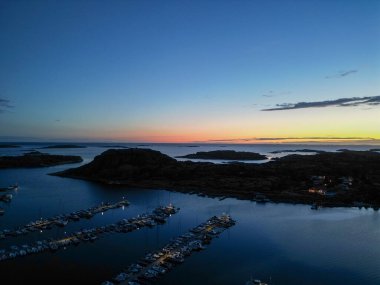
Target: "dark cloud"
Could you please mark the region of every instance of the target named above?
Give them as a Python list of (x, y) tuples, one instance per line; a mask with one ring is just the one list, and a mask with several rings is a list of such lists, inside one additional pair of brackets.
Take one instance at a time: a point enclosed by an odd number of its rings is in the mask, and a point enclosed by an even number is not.
[(7, 110), (7, 109), (14, 108), (12, 107), (14, 106), (10, 105), (10, 101), (6, 99), (0, 98), (0, 113), (1, 113)]
[(336, 74), (324, 77), (327, 79), (334, 78), (338, 78), (347, 76), (351, 74), (356, 73), (359, 71), (355, 69), (353, 70), (342, 71)]
[(288, 110), (308, 108), (327, 107), (332, 107), (330, 106), (339, 107), (344, 107), (367, 106), (375, 106), (380, 105), (380, 96), (374, 96), (370, 97), (361, 97), (343, 98), (331, 100), (312, 102), (287, 103), (277, 104), (275, 108), (262, 109), (262, 111), (271, 111)]

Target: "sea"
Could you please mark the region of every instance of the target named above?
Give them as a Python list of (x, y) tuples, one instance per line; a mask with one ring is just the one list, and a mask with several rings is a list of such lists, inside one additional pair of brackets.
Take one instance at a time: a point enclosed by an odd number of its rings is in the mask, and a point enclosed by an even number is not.
[[(53, 252), (47, 252), (0, 262), (0, 284), (99, 284), (114, 277), (131, 264), (144, 257), (146, 253), (160, 249), (172, 240), (215, 215), (227, 213), (236, 221), (236, 225), (225, 231), (205, 249), (186, 258), (184, 262), (153, 283), (182, 285), (199, 284), (232, 285), (244, 285), (251, 277), (271, 284), (282, 285), (305, 284), (309, 285), (350, 284), (380, 285), (380, 213), (370, 208), (323, 208), (313, 211), (309, 205), (274, 203), (258, 204), (254, 201), (212, 198), (169, 191), (165, 189), (132, 189), (121, 186), (116, 187), (87, 181), (53, 176), (48, 174), (92, 162), (94, 157), (111, 148), (129, 147), (150, 148), (174, 157), (202, 151), (223, 150), (250, 151), (268, 155), (269, 159), (260, 163), (294, 152), (270, 153), (274, 151), (309, 149), (314, 150), (336, 151), (340, 149), (365, 150), (377, 147), (360, 145), (299, 145), (293, 144), (251, 145), (193, 144), (151, 144), (75, 143), (86, 148), (48, 149), (42, 148), (57, 143), (16, 143), (20, 148), (0, 148), (0, 155), (18, 155), (35, 150), (52, 154), (79, 155), (85, 160), (80, 163), (41, 168), (0, 169), (0, 188), (17, 183), (20, 188), (10, 191), (14, 199), (8, 203), (0, 202), (0, 207), (6, 211), (0, 218), (0, 231), (24, 225), (31, 221), (88, 208), (102, 203), (119, 201), (124, 197), (132, 203), (128, 207), (115, 209), (96, 215), (91, 219), (69, 223), (65, 228), (56, 228), (23, 236), (0, 240), (0, 250), (45, 239), (63, 237), (69, 233), (108, 224), (149, 212), (158, 206), (171, 203), (180, 208), (179, 212), (169, 218), (166, 224), (129, 233), (110, 233), (103, 235), (93, 243), (84, 243)], [(310, 155), (314, 152), (299, 152), (303, 155)], [(227, 163), (219, 159), (213, 163)]]

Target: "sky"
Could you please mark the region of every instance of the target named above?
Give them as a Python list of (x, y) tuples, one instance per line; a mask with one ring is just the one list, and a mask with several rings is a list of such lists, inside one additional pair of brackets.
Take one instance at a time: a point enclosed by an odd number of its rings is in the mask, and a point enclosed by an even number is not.
[(207, 1), (156, 1), (89, 1), (16, 1), (0, 0), (0, 141), (49, 141), (197, 142), (254, 143), (321, 142), (380, 143), (380, 0), (347, 0)]

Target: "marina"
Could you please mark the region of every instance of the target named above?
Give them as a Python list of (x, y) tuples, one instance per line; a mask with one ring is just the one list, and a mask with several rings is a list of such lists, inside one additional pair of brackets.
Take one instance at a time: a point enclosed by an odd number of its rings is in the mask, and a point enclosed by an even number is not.
[[(0, 231), (0, 240), (27, 234), (33, 232), (52, 229), (54, 227), (62, 227), (66, 226), (69, 222), (78, 221), (81, 219), (88, 219), (92, 218), (95, 214), (103, 213), (109, 210), (119, 208), (123, 208), (131, 204), (127, 200), (123, 198), (122, 200), (115, 203), (103, 203), (97, 206), (91, 207), (85, 210), (80, 210), (67, 214), (58, 215), (50, 218), (41, 218), (35, 221), (30, 222), (23, 226), (18, 227), (12, 230), (8, 229), (4, 229)], [(0, 215), (2, 213), (0, 208)]]
[(103, 226), (96, 227), (89, 229), (84, 229), (80, 231), (66, 235), (57, 239), (51, 240), (41, 240), (28, 245), (26, 244), (20, 246), (14, 245), (8, 250), (0, 249), (0, 261), (4, 261), (18, 257), (50, 251), (54, 252), (61, 248), (65, 248), (71, 245), (78, 245), (84, 242), (93, 242), (98, 239), (102, 235), (108, 233), (126, 233), (134, 231), (144, 227), (151, 227), (165, 223), (167, 218), (176, 213), (180, 210), (172, 205), (169, 205), (165, 207), (158, 207), (150, 214), (146, 214), (138, 215), (136, 218), (124, 219), (116, 223)]
[(193, 252), (205, 249), (212, 239), (217, 237), (224, 231), (235, 224), (235, 221), (228, 215), (224, 214), (218, 217), (214, 216), (205, 222), (190, 230), (189, 232), (174, 239), (168, 244), (158, 251), (146, 254), (145, 257), (140, 260), (136, 263), (131, 264), (128, 268), (113, 278), (112, 281), (106, 281), (101, 284), (103, 285), (111, 285), (115, 284), (132, 285), (147, 284), (157, 279), (169, 271), (174, 267), (184, 262), (184, 259), (192, 254)]

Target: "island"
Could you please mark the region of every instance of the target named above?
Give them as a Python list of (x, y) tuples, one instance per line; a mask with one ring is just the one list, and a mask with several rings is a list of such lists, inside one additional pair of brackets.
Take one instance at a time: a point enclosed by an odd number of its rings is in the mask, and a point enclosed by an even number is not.
[(301, 149), (299, 150), (278, 150), (270, 152), (271, 153), (275, 154), (284, 153), (323, 153), (327, 151), (318, 150), (306, 149)]
[(201, 152), (197, 152), (194, 154), (190, 154), (183, 156), (177, 156), (177, 158), (202, 159), (217, 160), (262, 160), (269, 159), (264, 155), (262, 155), (258, 153), (250, 152), (239, 151), (229, 150), (217, 150), (215, 151)]
[(368, 151), (379, 152), (380, 152), (380, 148), (373, 148), (375, 149), (371, 149)]
[(262, 164), (216, 164), (209, 162), (178, 161), (157, 151), (146, 149), (132, 148), (124, 150), (114, 149), (108, 150), (95, 157), (93, 161), (85, 165), (52, 174), (64, 177), (68, 177), (89, 180), (109, 184), (143, 188), (158, 188), (223, 198), (232, 197), (263, 202), (269, 201), (278, 202), (315, 204), (321, 206), (370, 206), (378, 209), (380, 201), (380, 153), (365, 151), (329, 152), (307, 156), (295, 154), (290, 155)]
[(0, 156), (0, 169), (11, 168), (20, 168), (43, 167), (54, 166), (63, 164), (76, 163), (84, 161), (80, 156), (62, 155), (54, 155), (42, 153), (37, 151), (33, 151), (22, 155), (23, 156)]
[(19, 145), (7, 144), (0, 144), (0, 148), (19, 148), (20, 146)]
[(54, 145), (43, 147), (40, 148), (43, 149), (61, 149), (78, 148), (86, 148), (86, 146), (79, 145), (65, 144), (56, 144), (58, 145)]

